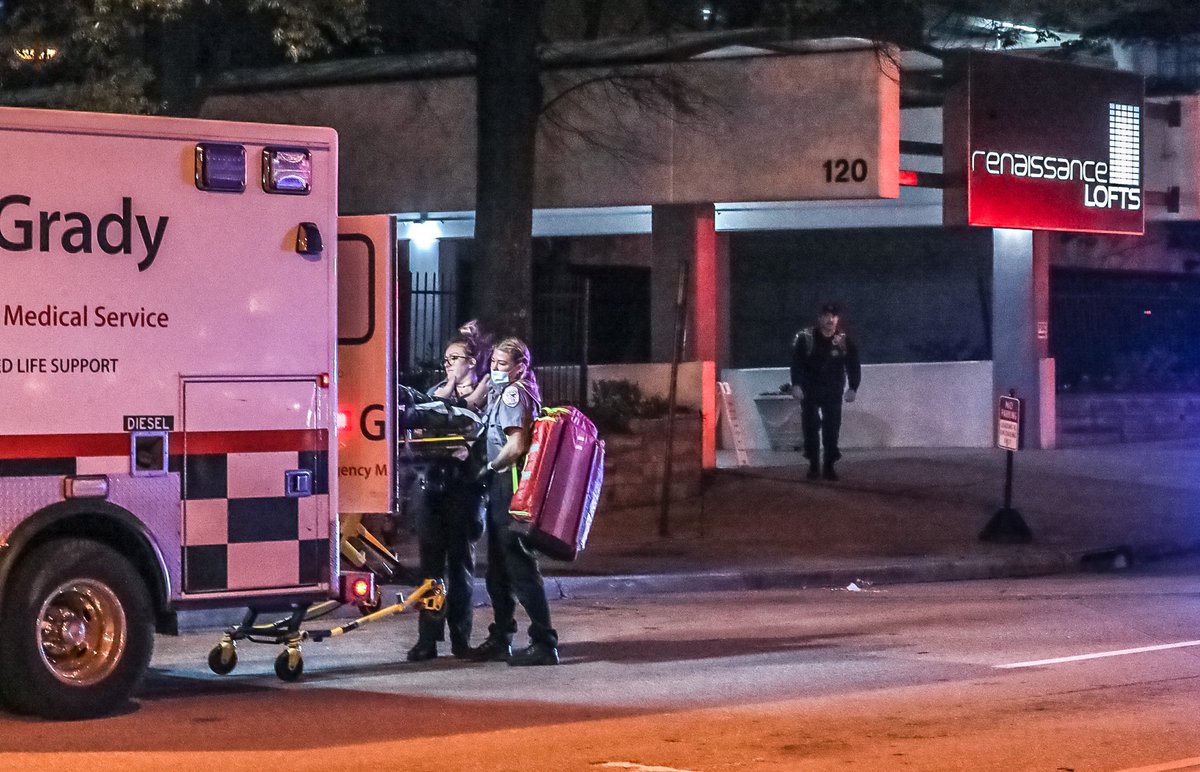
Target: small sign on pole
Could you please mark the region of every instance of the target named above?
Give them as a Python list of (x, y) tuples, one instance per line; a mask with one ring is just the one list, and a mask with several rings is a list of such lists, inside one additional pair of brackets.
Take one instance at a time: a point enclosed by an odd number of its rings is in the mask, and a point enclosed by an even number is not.
[(994, 514), (980, 534), (980, 539), (985, 541), (1007, 543), (1028, 543), (1032, 541), (1032, 533), (1020, 514), (1012, 505), (1014, 454), (1020, 447), (1021, 402), (1015, 395), (1015, 391), (1010, 390), (1009, 396), (1000, 396), (997, 407), (997, 447), (1006, 450), (1006, 466), (1003, 507)]
[(1021, 404), (1019, 399), (1011, 396), (1001, 396), (998, 403), (997, 422), (997, 448), (1013, 451), (1019, 450), (1020, 438)]

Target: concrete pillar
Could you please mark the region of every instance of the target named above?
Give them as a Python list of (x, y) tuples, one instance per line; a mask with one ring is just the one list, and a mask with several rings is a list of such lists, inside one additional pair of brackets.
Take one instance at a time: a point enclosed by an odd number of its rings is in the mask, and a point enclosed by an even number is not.
[(993, 234), (993, 314), (992, 333), (994, 398), (1014, 390), (1022, 401), (1024, 448), (1053, 448), (1055, 439), (1054, 383), (1053, 360), (1048, 358), (1049, 286), (1049, 234), (1024, 230), (994, 229)]
[(651, 283), (652, 359), (662, 362), (671, 361), (674, 346), (675, 310), (681, 264), (686, 264), (688, 273), (686, 289), (688, 311), (683, 361), (696, 360), (708, 363), (703, 369), (702, 397), (703, 409), (703, 460), (706, 468), (715, 466), (716, 430), (716, 363), (727, 361), (728, 337), (728, 251), (726, 239), (718, 239), (715, 229), (715, 206), (710, 204), (656, 206), (652, 208), (652, 240), (653, 262)]
[(687, 263), (689, 276), (687, 289), (689, 313), (684, 359), (722, 362), (727, 358), (728, 337), (728, 251), (726, 238), (718, 239), (715, 229), (715, 209), (713, 204), (656, 206), (652, 208), (652, 237), (653, 261), (651, 297), (652, 339), (651, 343), (652, 357), (655, 361), (671, 361), (674, 324), (673, 311), (677, 292), (680, 263)]

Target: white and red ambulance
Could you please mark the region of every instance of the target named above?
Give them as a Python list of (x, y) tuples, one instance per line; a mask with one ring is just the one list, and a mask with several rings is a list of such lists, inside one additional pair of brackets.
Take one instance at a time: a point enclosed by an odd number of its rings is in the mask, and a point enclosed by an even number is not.
[(0, 108), (0, 699), (21, 711), (56, 717), (85, 717), (107, 711), (130, 695), (150, 660), (154, 631), (172, 631), (176, 610), (221, 606), (293, 607), (337, 594), (337, 138), (331, 129)]

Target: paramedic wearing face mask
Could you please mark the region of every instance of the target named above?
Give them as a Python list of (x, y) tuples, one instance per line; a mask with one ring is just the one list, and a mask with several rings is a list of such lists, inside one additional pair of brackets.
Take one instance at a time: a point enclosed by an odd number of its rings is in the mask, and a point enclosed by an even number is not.
[[(536, 558), (522, 537), (511, 529), (510, 505), (514, 490), (513, 477), (528, 450), (533, 421), (540, 404), (540, 392), (532, 370), (529, 348), (518, 338), (507, 338), (495, 346), (491, 359), (491, 387), (488, 398), (485, 433), (488, 462), (483, 473), (488, 479), (487, 545), (488, 565), (486, 583), (495, 616), (485, 641), (471, 651), (473, 658), (480, 661), (506, 661), (513, 666), (558, 665), (557, 634), (551, 624), (550, 611), (543, 580)], [(510, 647), (517, 628), (515, 617), (516, 601), (520, 603), (529, 617), (529, 646), (513, 652)]]

